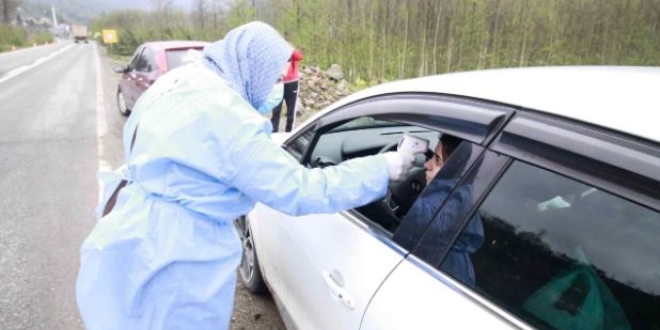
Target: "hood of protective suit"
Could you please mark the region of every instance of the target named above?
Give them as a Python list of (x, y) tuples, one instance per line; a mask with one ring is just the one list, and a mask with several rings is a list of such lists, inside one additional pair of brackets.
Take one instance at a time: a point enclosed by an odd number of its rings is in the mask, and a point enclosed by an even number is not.
[(251, 22), (235, 29), (228, 33), (224, 39), (207, 46), (204, 51), (204, 64), (222, 77), (235, 90), (256, 109), (262, 105), (275, 85), (286, 63), (292, 55), (293, 49), (273, 27), (261, 22)]

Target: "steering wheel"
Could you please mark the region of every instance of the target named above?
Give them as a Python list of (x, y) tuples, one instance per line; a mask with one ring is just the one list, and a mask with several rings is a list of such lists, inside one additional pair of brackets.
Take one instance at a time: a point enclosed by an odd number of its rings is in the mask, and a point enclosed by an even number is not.
[(311, 166), (314, 168), (323, 168), (338, 165), (335, 161), (328, 157), (324, 156), (318, 156), (311, 162)]
[[(378, 217), (386, 221), (391, 225), (395, 227), (400, 223), (401, 219), (408, 211), (425, 186), (425, 169), (422, 167), (413, 167), (406, 179), (400, 182), (389, 182), (388, 190), (384, 198), (376, 202), (369, 204), (369, 208), (372, 213), (376, 213)], [(393, 142), (386, 145), (379, 150), (378, 154), (382, 154), (388, 152), (397, 150), (398, 142)]]

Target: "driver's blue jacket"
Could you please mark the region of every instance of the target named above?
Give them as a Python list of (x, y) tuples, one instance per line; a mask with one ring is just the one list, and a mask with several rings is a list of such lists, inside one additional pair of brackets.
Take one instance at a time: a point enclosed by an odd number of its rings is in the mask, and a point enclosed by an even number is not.
[[(470, 255), (478, 250), (484, 242), (484, 232), (482, 222), (478, 212), (463, 226), (462, 221), (468, 214), (473, 201), (473, 187), (469, 184), (461, 186), (454, 191), (459, 179), (448, 179), (440, 176), (433, 179), (406, 215), (403, 222), (394, 235), (394, 239), (405, 247), (411, 246), (412, 242), (419, 243), (415, 250), (415, 254), (465, 284), (471, 286), (475, 285), (475, 274)], [(421, 241), (416, 240), (421, 237)]]

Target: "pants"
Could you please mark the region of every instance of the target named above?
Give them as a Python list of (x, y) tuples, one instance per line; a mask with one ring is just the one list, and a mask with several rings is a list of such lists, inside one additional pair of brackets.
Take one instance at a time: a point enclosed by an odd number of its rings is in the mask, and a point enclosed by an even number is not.
[(286, 102), (286, 125), (285, 132), (289, 132), (292, 130), (295, 119), (296, 113), (295, 109), (298, 92), (298, 88), (299, 84), (297, 80), (290, 82), (286, 82), (284, 85), (284, 94), (283, 101), (273, 109), (271, 118), (271, 122), (273, 127), (273, 132), (278, 132), (279, 128), (279, 124), (282, 107), (282, 103)]

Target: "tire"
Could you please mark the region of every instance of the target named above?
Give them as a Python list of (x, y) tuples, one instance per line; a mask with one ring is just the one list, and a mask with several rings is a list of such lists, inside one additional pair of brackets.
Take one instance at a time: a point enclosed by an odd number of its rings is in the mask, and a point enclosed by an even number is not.
[(240, 279), (249, 292), (256, 294), (264, 294), (268, 292), (268, 289), (261, 273), (258, 259), (256, 253), (253, 237), (247, 216), (242, 216), (235, 220), (235, 225), (242, 243), (242, 259), (238, 271)]
[(118, 111), (124, 116), (129, 116), (130, 114), (130, 110), (126, 105), (126, 101), (124, 95), (121, 90), (122, 89), (118, 89), (117, 96)]

